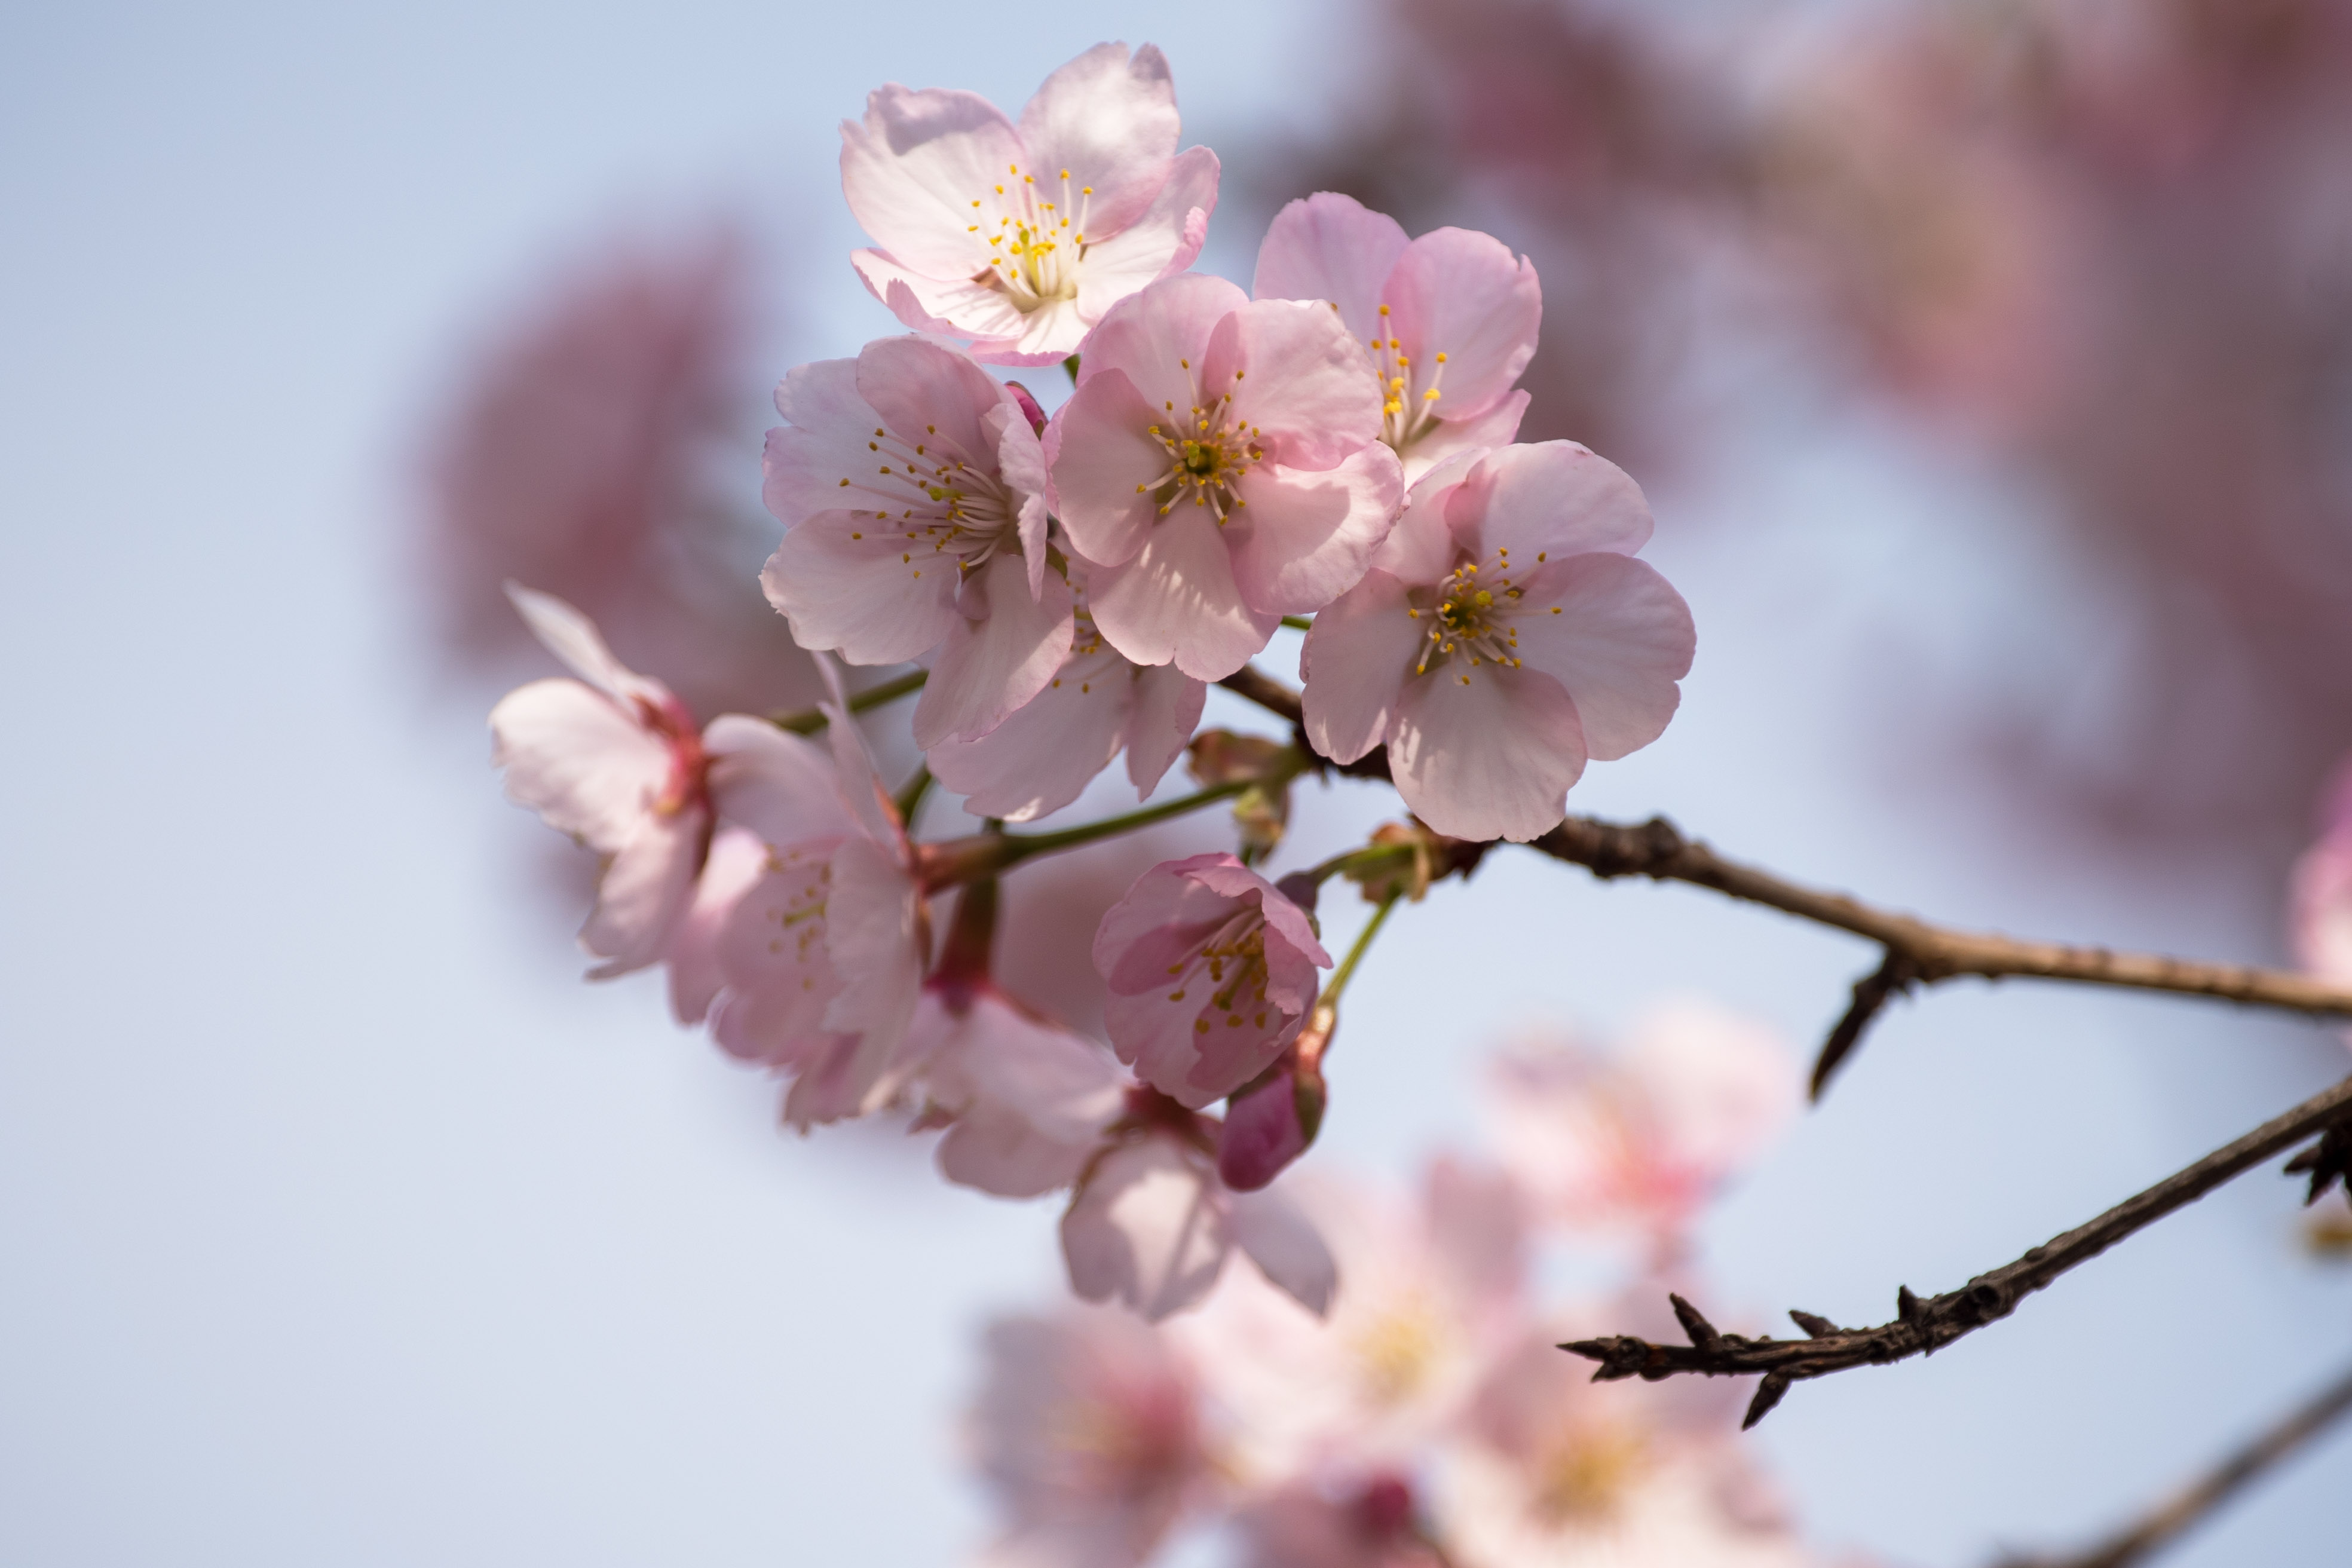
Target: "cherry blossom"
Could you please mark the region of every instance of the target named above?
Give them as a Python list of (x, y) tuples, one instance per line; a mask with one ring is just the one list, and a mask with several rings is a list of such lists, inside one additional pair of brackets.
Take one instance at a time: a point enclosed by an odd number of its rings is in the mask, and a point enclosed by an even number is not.
[(1163, 1098), (1142, 1091), (1130, 1098), (1129, 1119), (1087, 1169), (1061, 1224), (1061, 1238), (1072, 1288), (1084, 1300), (1117, 1300), (1154, 1322), (1195, 1304), (1212, 1290), (1234, 1247), (1244, 1251), (1273, 1284), (1314, 1313), (1324, 1311), (1337, 1285), (1332, 1258), (1313, 1226), (1286, 1196), (1274, 1191), (1233, 1194), (1218, 1180), (1212, 1153), (1213, 1126)]
[(1181, 1514), (1213, 1482), (1193, 1370), (1166, 1340), (1125, 1313), (1071, 1308), (1048, 1318), (1016, 1317), (992, 1322), (984, 1334), (985, 1380), (966, 1421), (969, 1443), (1008, 1518), (1006, 1531), (981, 1560), (991, 1568), (1131, 1568), (1149, 1558)]
[(1061, 573), (1049, 569), (1043, 452), (1021, 399), (960, 351), (909, 336), (872, 342), (856, 358), (800, 365), (777, 388), (776, 406), (788, 424), (769, 433), (764, 465), (766, 503), (787, 529), (761, 581), (803, 647), (833, 650), (854, 664), (887, 664), (937, 655), (912, 723), (919, 746), (986, 732), (1046, 687), (1071, 651), (1072, 595)]
[(1403, 488), (1396, 455), (1380, 444), (1381, 391), (1363, 353), (1328, 308), (1292, 300), (1251, 300), (1232, 283), (1193, 273), (1157, 282), (1111, 310), (1088, 338), (1076, 390), (1048, 426), (1045, 439), (1052, 504), (1077, 552), (1095, 564), (1087, 578), (1093, 616), (1109, 644), (1139, 665), (1174, 663), (1186, 674), (1208, 681), (1232, 673), (1265, 646), (1283, 615), (1314, 613), (1359, 581), (1389, 528)]
[(898, 815), (880, 785), (862, 737), (837, 699), (827, 706), (829, 750), (764, 725), (762, 785), (735, 816), (767, 848), (763, 871), (726, 913), (714, 943), (725, 988), (714, 1014), (713, 1034), (731, 1055), (796, 1075), (785, 1104), (786, 1120), (798, 1126), (870, 1113), (901, 1096), (921, 1061), (905, 1048), (930, 942), (922, 889)]
[(1754, 1160), (1790, 1122), (1801, 1101), (1796, 1063), (1777, 1037), (1756, 1024), (1709, 1005), (1686, 1001), (1658, 1007), (1637, 1021), (1622, 1051), (1607, 1058), (1563, 1043), (1528, 1043), (1498, 1057), (1490, 1070), (1486, 1102), (1495, 1151), (1548, 1218), (1582, 1227), (1636, 1230), (1671, 1244), (1729, 1178)]
[(1153, 1089), (1197, 1110), (1240, 1089), (1270, 1067), (1298, 1030), (1318, 993), (1316, 969), (1332, 967), (1306, 910), (1229, 854), (1215, 852), (1162, 864), (1145, 873), (1104, 919), (1093, 943), (1094, 963), (1109, 987), (1105, 1023), (1114, 1048)]
[(970, 987), (944, 986), (927, 984), (909, 1032), (914, 1052), (927, 1063), (925, 1086), (932, 1114), (952, 1118), (937, 1152), (938, 1167), (949, 1181), (1003, 1196), (1029, 1197), (1074, 1184), (1128, 1107), (1132, 1078), (1097, 1044), (1052, 1024), (988, 984)]
[(1069, 657), (1039, 693), (985, 735), (971, 740), (943, 742), (929, 750), (929, 763), (942, 785), (966, 796), (967, 812), (1022, 823), (1068, 805), (1122, 750), (1139, 799), (1148, 798), (1185, 745), (1201, 719), (1207, 688), (1172, 665), (1138, 666), (1111, 647), (1081, 602)]
[(1445, 1568), (1446, 1560), (1416, 1528), (1414, 1494), (1407, 1479), (1392, 1475), (1379, 1475), (1346, 1487), (1335, 1496), (1330, 1489), (1297, 1484), (1258, 1497), (1234, 1517), (1243, 1568)]
[(1656, 739), (1675, 712), (1696, 642), (1687, 605), (1660, 574), (1632, 556), (1650, 536), (1653, 520), (1639, 489), (1622, 471), (1575, 443), (1560, 441), (1455, 456), (1422, 479), (1361, 583), (1318, 616), (1301, 653), (1306, 730), (1319, 752), (1345, 763), (1386, 742), (1391, 772), (1404, 800), (1432, 828), (1458, 838), (1528, 840), (1556, 826), (1588, 759), (1616, 760)]
[(1329, 303), (1372, 360), (1384, 394), (1381, 438), (1400, 454), (1408, 483), (1417, 480), (1440, 460), (1460, 450), (1507, 445), (1514, 439), (1530, 395), (1514, 385), (1535, 353), (1541, 315), (1540, 288), (1532, 264), (1488, 235), (1447, 226), (1410, 240), (1396, 221), (1342, 195), (1326, 192), (1287, 204), (1274, 219), (1260, 247), (1254, 286), (1255, 298), (1318, 300)]
[(1597, 1384), (1555, 1344), (1577, 1331), (1557, 1324), (1493, 1362), (1465, 1418), (1465, 1440), (1450, 1449), (1433, 1500), (1435, 1520), (1453, 1556), (1477, 1568), (1570, 1568), (1583, 1563), (1672, 1563), (1677, 1568), (1801, 1568), (1813, 1558), (1767, 1503), (1768, 1496), (1742, 1453), (1728, 1443), (1738, 1392), (1696, 1384)]
[(969, 338), (979, 359), (998, 364), (1052, 365), (1076, 351), (1089, 328), (1119, 300), (1158, 279), (1183, 271), (1199, 253), (1216, 199), (1219, 163), (1206, 147), (1177, 152), (1181, 126), (1167, 61), (1157, 47), (1103, 43), (1054, 71), (1014, 121), (971, 92), (887, 86), (870, 94), (863, 124), (843, 122), (842, 184), (853, 213), (881, 248), (860, 250), (851, 259), (868, 289), (910, 328)]

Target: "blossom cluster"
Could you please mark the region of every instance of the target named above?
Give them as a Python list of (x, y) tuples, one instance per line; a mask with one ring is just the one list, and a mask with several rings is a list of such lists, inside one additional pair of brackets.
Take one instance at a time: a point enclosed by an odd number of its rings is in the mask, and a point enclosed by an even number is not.
[[(1122, 1314), (1076, 1307), (999, 1320), (985, 1334), (983, 1381), (966, 1424), (967, 1450), (998, 1503), (1002, 1532), (982, 1559), (995, 1568), (1134, 1568), (1189, 1535), (1222, 1525), (1245, 1568), (1538, 1568), (1591, 1561), (1645, 1568), (1794, 1568), (1823, 1561), (1801, 1541), (1750, 1455), (1731, 1442), (1747, 1390), (1715, 1384), (1596, 1384), (1554, 1345), (1594, 1328), (1663, 1318), (1667, 1290), (1692, 1289), (1691, 1227), (1707, 1201), (1769, 1142), (1797, 1105), (1794, 1064), (1775, 1039), (1733, 1016), (1688, 1003), (1654, 1012), (1613, 1057), (1553, 1039), (1528, 1042), (1498, 1055), (1488, 1073), (1491, 1161), (1441, 1155), (1410, 1194), (1318, 1169), (1301, 1178), (1302, 1198), (1338, 1255), (1343, 1280), (1324, 1320), (1243, 1274), (1221, 1282), (1201, 1310), (1155, 1331)], [(1549, 1261), (1611, 1277), (1584, 1299), (1559, 1300), (1538, 1288)]]
[[(532, 588), (509, 586), (522, 617), (574, 675), (524, 686), (490, 716), (509, 792), (605, 861), (583, 940), (601, 976), (666, 965), (675, 1010), (736, 1057), (789, 1079), (783, 1115), (796, 1128), (895, 1110), (941, 1134), (937, 1161), (949, 1180), (1010, 1197), (1070, 1192), (1061, 1233), (1073, 1287), (1157, 1319), (1202, 1300), (1234, 1252), (1317, 1312), (1337, 1288), (1331, 1248), (1274, 1178), (1314, 1141), (1326, 1099), (1321, 1066), (1346, 974), (1319, 940), (1317, 891), (1333, 875), (1353, 877), (1383, 910), (1496, 838), (1528, 840), (1554, 826), (1589, 760), (1621, 758), (1663, 732), (1695, 647), (1687, 607), (1639, 552), (1653, 521), (1633, 480), (1579, 444), (1515, 442), (1541, 308), (1534, 268), (1492, 237), (1450, 228), (1411, 238), (1393, 220), (1328, 192), (1285, 207), (1264, 237), (1251, 289), (1192, 270), (1217, 199), (1216, 156), (1183, 150), (1168, 63), (1156, 48), (1102, 44), (1055, 71), (1015, 121), (971, 93), (884, 87), (843, 133), (844, 191), (877, 246), (852, 258), (860, 277), (911, 331), (784, 375), (764, 454), (763, 500), (783, 531), (760, 582), (798, 645), (816, 656), (830, 698), (808, 715), (696, 719), (665, 683), (627, 668), (578, 610)], [(1209, 800), (1234, 799), (1241, 853), (1202, 854), (1150, 868), (1102, 920), (1090, 955), (1107, 992), (1107, 1049), (1006, 993), (992, 973), (996, 877), (1031, 856), (1107, 837), (1155, 815), (1020, 837), (1002, 831), (1066, 807), (1119, 755), (1141, 800), (1184, 754)], [(1292, 778), (1378, 751), (1414, 820), (1355, 855), (1272, 881), (1255, 868), (1279, 840)], [(1304, 626), (1297, 737), (1290, 745), (1197, 731), (1210, 683), (1237, 677), (1286, 622)], [(905, 790), (886, 787), (855, 716), (867, 697), (919, 688), (910, 729), (925, 764)], [(989, 831), (938, 843), (909, 831), (934, 778)], [(1060, 365), (1073, 384), (1056, 410), (989, 368)], [(920, 668), (853, 700), (838, 666)], [(932, 901), (960, 889), (938, 931)]]

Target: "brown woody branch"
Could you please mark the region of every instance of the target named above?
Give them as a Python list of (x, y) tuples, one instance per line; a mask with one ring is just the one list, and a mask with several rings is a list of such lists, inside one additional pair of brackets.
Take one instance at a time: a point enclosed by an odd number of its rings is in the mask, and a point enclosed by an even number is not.
[[(1853, 1003), (1832, 1032), (1814, 1071), (1814, 1094), (1860, 1041), (1868, 1026), (1888, 1001), (1913, 986), (1969, 976), (1991, 980), (2015, 976), (2200, 996), (2324, 1016), (2352, 1016), (2352, 990), (2299, 973), (2036, 941), (1948, 928), (1797, 883), (1720, 855), (1661, 816), (1635, 826), (1571, 816), (1528, 847), (1558, 859), (1583, 866), (1603, 880), (1633, 876), (1688, 883), (1865, 938), (1884, 949), (1880, 969), (1855, 984)], [(1299, 695), (1250, 666), (1219, 683), (1296, 724), (1301, 712)], [(1359, 776), (1388, 777), (1386, 756), (1378, 749), (1352, 764), (1331, 764), (1332, 770)], [(1298, 744), (1312, 752), (1302, 731)]]
[(1751, 1427), (1780, 1400), (1793, 1382), (1927, 1354), (2012, 1312), (2022, 1299), (2139, 1230), (2313, 1134), (2336, 1132), (2289, 1167), (2315, 1172), (2311, 1202), (2344, 1172), (2328, 1170), (2327, 1151), (2352, 1124), (2352, 1077), (2084, 1224), (1950, 1292), (1923, 1299), (1900, 1287), (1895, 1321), (1868, 1329), (1845, 1329), (1814, 1314), (1792, 1310), (1790, 1316), (1812, 1337), (1796, 1342), (1720, 1333), (1688, 1301), (1670, 1298), (1691, 1343), (1667, 1346), (1624, 1335), (1571, 1342), (1559, 1347), (1599, 1363), (1595, 1382), (1639, 1377), (1651, 1382), (1679, 1374), (1729, 1376), (1763, 1374), (1743, 1425)]
[(2249, 1484), (2283, 1463), (2352, 1410), (2352, 1368), (2202, 1475), (2167, 1498), (2145, 1516), (2085, 1552), (2062, 1557), (2009, 1558), (2001, 1568), (2134, 1568), (2206, 1519)]

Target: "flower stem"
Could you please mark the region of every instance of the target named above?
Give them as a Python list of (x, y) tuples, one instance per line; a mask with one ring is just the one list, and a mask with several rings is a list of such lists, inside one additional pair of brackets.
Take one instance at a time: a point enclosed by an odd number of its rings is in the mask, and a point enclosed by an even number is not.
[(1314, 624), (1311, 617), (1294, 616), (1283, 616), (1280, 622), (1283, 626), (1304, 632), (1311, 629)]
[(1321, 1003), (1335, 1007), (1360, 963), (1402, 895), (1400, 891), (1391, 891), (1379, 902), (1372, 915), (1336, 969), (1320, 999)]
[(1253, 777), (1224, 782), (1198, 792), (1109, 818), (1049, 833), (1003, 836), (1005, 865), (1011, 866), (1034, 856), (1076, 847), (1157, 824), (1238, 795), (1260, 782)]
[[(852, 695), (847, 701), (851, 713), (863, 713), (921, 689), (928, 678), (929, 670), (917, 669)], [(803, 735), (810, 735), (826, 727), (827, 720), (822, 710), (785, 710), (770, 715), (770, 721), (782, 729)]]
[(933, 775), (926, 763), (919, 765), (915, 773), (893, 798), (900, 821), (908, 832), (912, 833), (916, 814), (933, 783)]

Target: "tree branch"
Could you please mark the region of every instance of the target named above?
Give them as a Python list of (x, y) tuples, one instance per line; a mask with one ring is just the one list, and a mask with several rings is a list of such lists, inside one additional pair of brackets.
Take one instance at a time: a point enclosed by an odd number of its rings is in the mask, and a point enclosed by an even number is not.
[(1813, 1337), (1796, 1342), (1719, 1333), (1688, 1301), (1670, 1298), (1692, 1343), (1669, 1346), (1625, 1336), (1576, 1342), (1559, 1347), (1599, 1363), (1595, 1382), (1638, 1377), (1652, 1381), (1684, 1373), (1711, 1376), (1764, 1374), (1743, 1425), (1751, 1427), (1778, 1403), (1792, 1383), (1867, 1364), (1885, 1364), (1933, 1352), (2011, 1312), (2022, 1299), (2139, 1230), (2306, 1138), (2352, 1122), (2352, 1077), (2084, 1224), (1948, 1293), (1921, 1300), (1906, 1287), (1898, 1289), (1896, 1320), (1870, 1329), (1843, 1329), (1812, 1313), (1790, 1314)]
[[(1661, 816), (1635, 826), (1571, 816), (1528, 847), (1555, 858), (1585, 867), (1602, 880), (1634, 876), (1688, 883), (1865, 938), (1884, 949), (1880, 968), (1856, 984), (1853, 1005), (1832, 1031), (1813, 1075), (1816, 1097), (1888, 1000), (1911, 987), (1967, 976), (1993, 980), (2012, 976), (2202, 996), (2324, 1016), (2352, 1016), (2352, 990), (2294, 972), (2028, 940), (1951, 929), (1788, 880), (1765, 870), (1726, 858)], [(1296, 724), (1302, 712), (1299, 695), (1250, 666), (1219, 683)], [(1353, 763), (1323, 765), (1356, 776), (1388, 777), (1386, 756), (1378, 749)]]
[(2352, 1410), (2352, 1368), (2204, 1474), (2167, 1498), (2147, 1515), (2089, 1551), (2066, 1557), (2006, 1558), (2001, 1568), (2130, 1568), (2156, 1553), (2213, 1513), (2248, 1484), (2278, 1467)]

